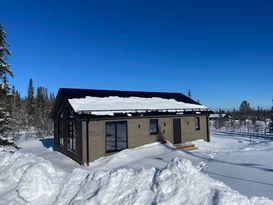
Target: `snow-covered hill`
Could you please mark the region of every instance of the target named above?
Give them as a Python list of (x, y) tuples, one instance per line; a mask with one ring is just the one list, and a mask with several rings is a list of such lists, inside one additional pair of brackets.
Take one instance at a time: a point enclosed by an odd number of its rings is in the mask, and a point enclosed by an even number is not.
[[(233, 190), (222, 182), (211, 178), (207, 175), (200, 171), (205, 162), (196, 162), (194, 157), (190, 161), (187, 153), (173, 149), (172, 145), (163, 145), (159, 143), (155, 143), (143, 146), (138, 148), (125, 150), (114, 155), (102, 158), (96, 161), (89, 167), (78, 166), (68, 159), (58, 153), (52, 151), (50, 147), (42, 150), (38, 148), (40, 141), (21, 142), (24, 151), (15, 151), (8, 148), (0, 148), (0, 204), (87, 204), (198, 204), (273, 204), (269, 199), (262, 197), (249, 197), (242, 195), (238, 192)], [(216, 143), (208, 144), (198, 140), (201, 152), (207, 149), (213, 150), (213, 146), (220, 148)], [(222, 146), (224, 150), (229, 146)], [(36, 154), (25, 153), (31, 151)], [(196, 166), (191, 162), (200, 164)]]

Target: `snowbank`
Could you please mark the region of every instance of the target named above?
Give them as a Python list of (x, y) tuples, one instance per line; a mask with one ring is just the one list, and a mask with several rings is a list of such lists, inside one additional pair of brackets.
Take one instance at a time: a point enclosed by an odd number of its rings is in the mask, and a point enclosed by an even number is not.
[[(18, 151), (14, 153), (0, 147), (0, 204), (70, 204), (158, 204), (258, 204), (273, 204), (269, 199), (261, 197), (253, 197), (249, 198), (240, 194), (221, 182), (210, 178), (197, 170), (189, 160), (173, 158), (165, 168), (144, 168), (140, 169), (124, 168), (118, 168), (114, 170), (100, 170), (93, 168), (82, 167), (74, 169), (73, 172), (66, 172), (54, 166), (49, 162), (32, 154), (24, 154)], [(134, 150), (127, 150), (123, 155), (125, 162), (127, 156), (147, 149), (148, 146)], [(152, 144), (149, 148), (158, 149), (164, 145), (156, 144)], [(115, 155), (112, 155), (111, 160), (115, 160)], [(100, 166), (103, 166), (102, 161), (99, 162)], [(119, 153), (116, 158), (121, 158)]]
[(69, 102), (73, 108), (75, 112), (88, 111), (95, 115), (112, 115), (115, 113), (135, 112), (137, 109), (140, 113), (140, 110), (162, 110), (166, 112), (169, 111), (173, 111), (177, 110), (182, 112), (185, 109), (199, 109), (208, 110), (205, 106), (195, 104), (191, 104), (177, 101), (173, 99), (166, 99), (154, 97), (152, 98), (130, 97), (124, 98), (126, 97), (109, 96), (111, 97), (91, 97), (79, 98), (69, 99)]

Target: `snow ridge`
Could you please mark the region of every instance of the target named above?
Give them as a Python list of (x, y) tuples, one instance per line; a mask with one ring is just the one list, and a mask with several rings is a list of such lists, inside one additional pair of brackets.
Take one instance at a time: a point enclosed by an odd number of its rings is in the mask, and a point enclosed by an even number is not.
[[(151, 168), (134, 169), (122, 168), (107, 171), (92, 169), (84, 167), (74, 169), (72, 173), (66, 172), (53, 166), (50, 162), (31, 154), (24, 154), (17, 151), (13, 153), (0, 147), (0, 204), (101, 204), (194, 204), (273, 204), (269, 199), (262, 197), (246, 197), (235, 191), (221, 182), (210, 178), (195, 168), (189, 160), (175, 158), (165, 167), (161, 169)], [(163, 146), (158, 144), (152, 146)]]

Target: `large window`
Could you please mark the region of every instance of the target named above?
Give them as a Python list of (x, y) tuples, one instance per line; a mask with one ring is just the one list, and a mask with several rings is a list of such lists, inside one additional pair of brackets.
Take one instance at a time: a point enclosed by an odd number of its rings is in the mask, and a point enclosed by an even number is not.
[(196, 130), (200, 130), (200, 119), (201, 118), (197, 117), (195, 119), (195, 128)]
[(68, 124), (68, 149), (75, 152), (76, 142), (76, 135), (75, 122), (73, 121), (69, 121)]
[(61, 112), (58, 117), (57, 126), (59, 127), (57, 128), (58, 134), (58, 144), (62, 146), (64, 145), (63, 130), (63, 112)]
[(127, 148), (127, 122), (107, 122), (106, 125), (106, 152), (108, 152), (119, 151)]
[(68, 122), (68, 140), (67, 138), (68, 148), (69, 150), (75, 152), (76, 146), (76, 128), (75, 123), (76, 125), (75, 120), (73, 114), (74, 113), (70, 110), (69, 109)]
[(158, 134), (158, 120), (156, 119), (151, 119), (150, 122), (150, 127), (149, 125), (150, 133), (151, 135)]

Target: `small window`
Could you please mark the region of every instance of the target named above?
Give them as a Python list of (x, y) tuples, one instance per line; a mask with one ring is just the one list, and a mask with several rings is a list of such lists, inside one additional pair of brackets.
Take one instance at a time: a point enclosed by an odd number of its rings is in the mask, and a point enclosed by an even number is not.
[(196, 130), (200, 130), (200, 119), (201, 118), (197, 117), (195, 119), (195, 128)]
[(150, 128), (149, 126), (150, 130), (150, 133), (151, 135), (158, 134), (158, 120), (156, 119), (151, 119), (150, 122)]

